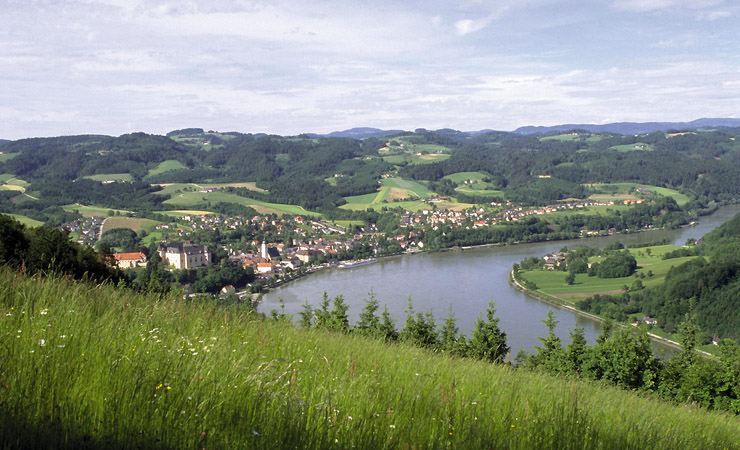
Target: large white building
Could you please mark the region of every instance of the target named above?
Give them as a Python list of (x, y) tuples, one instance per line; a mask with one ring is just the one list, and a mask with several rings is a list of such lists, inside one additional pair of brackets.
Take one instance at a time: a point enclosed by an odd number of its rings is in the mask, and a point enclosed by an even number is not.
[(177, 269), (186, 269), (205, 266), (211, 261), (211, 254), (207, 246), (193, 244), (188, 241), (184, 243), (178, 243), (163, 245), (159, 245), (158, 252), (160, 256), (168, 265), (173, 266)]

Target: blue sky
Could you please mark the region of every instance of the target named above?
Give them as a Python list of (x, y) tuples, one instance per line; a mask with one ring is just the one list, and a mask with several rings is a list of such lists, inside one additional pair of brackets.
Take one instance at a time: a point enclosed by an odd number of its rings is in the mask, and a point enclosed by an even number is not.
[(136, 131), (162, 134), (177, 128), (194, 127), (224, 131), (263, 132), (287, 135), (305, 132), (326, 132), (360, 126), (397, 129), (436, 128), (512, 130), (520, 126), (625, 121), (686, 121), (704, 117), (740, 117), (740, 2), (733, 0), (571, 0), (459, 1), (425, 0), (314, 1), (0, 0), (0, 139), (91, 133), (116, 135)]

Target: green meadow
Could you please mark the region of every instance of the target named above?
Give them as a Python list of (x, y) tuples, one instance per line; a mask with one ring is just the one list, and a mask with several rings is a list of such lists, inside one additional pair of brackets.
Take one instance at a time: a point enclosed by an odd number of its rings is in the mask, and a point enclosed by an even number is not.
[(401, 154), (396, 154), (387, 156), (383, 156), (383, 158), (386, 162), (397, 165), (406, 163), (409, 164), (423, 164), (442, 161), (449, 159), (451, 155), (444, 153), (431, 153), (418, 155), (414, 153), (410, 154), (405, 153)]
[(140, 218), (116, 217), (109, 217), (105, 219), (103, 226), (103, 232), (109, 231), (118, 228), (125, 228), (130, 229), (138, 233), (143, 230), (148, 232), (152, 231), (157, 224), (162, 223), (150, 219)]
[(21, 154), (19, 153), (0, 153), (0, 163), (2, 163), (12, 159)]
[(34, 279), (0, 268), (0, 359), (0, 447), (19, 449), (56, 448), (105, 448), (198, 449), (205, 448), (294, 449), (356, 448), (389, 449), (496, 448), (519, 449), (740, 449), (740, 431), (736, 416), (710, 412), (691, 405), (675, 405), (638, 392), (631, 392), (591, 382), (550, 376), (464, 358), (454, 358), (405, 345), (316, 330), (302, 330), (284, 321), (264, 320), (242, 306), (220, 306), (215, 302), (139, 295), (125, 289), (74, 283), (66, 279)]
[[(645, 287), (654, 287), (662, 284), (670, 268), (681, 264), (695, 257), (686, 257), (663, 260), (662, 256), (666, 253), (679, 248), (673, 245), (661, 245), (643, 248), (627, 249), (634, 255), (638, 265), (636, 275), (620, 278), (606, 278), (590, 277), (586, 274), (576, 274), (574, 285), (567, 285), (565, 281), (567, 272), (556, 270), (521, 270), (520, 274), (525, 280), (536, 283), (539, 292), (556, 297), (566, 301), (573, 302), (578, 299), (597, 294), (613, 294), (623, 292), (623, 286), (631, 287), (638, 278)], [(596, 263), (600, 261), (601, 257), (593, 257), (588, 260)], [(651, 277), (648, 272), (652, 273)]]
[(15, 175), (9, 174), (2, 174), (0, 177), (0, 190), (12, 190), (14, 191), (25, 192), (26, 188), (31, 183), (29, 183), (22, 179), (16, 178)]
[(127, 173), (121, 173), (119, 174), (101, 174), (84, 176), (83, 178), (101, 182), (108, 181), (119, 180), (128, 182), (133, 181), (133, 177)]
[(167, 160), (160, 163), (154, 168), (149, 170), (147, 176), (152, 176), (160, 174), (168, 171), (175, 170), (184, 169), (187, 167), (179, 161), (175, 160)]
[(8, 215), (12, 217), (20, 222), (27, 227), (38, 227), (44, 225), (44, 223), (40, 221), (30, 218), (26, 216), (14, 214), (3, 213), (3, 214)]
[(172, 197), (163, 203), (184, 209), (190, 209), (190, 207), (200, 205), (207, 202), (214, 203), (222, 202), (239, 204), (253, 208), (261, 214), (268, 214), (272, 213), (279, 214), (302, 215), (309, 215), (318, 216), (321, 214), (308, 211), (301, 207), (296, 205), (289, 205), (265, 202), (220, 191), (210, 192), (191, 191), (189, 192), (172, 193)]
[(84, 217), (103, 216), (108, 216), (111, 211), (115, 213), (124, 214), (130, 213), (132, 211), (124, 210), (120, 210), (108, 208), (94, 206), (90, 206), (75, 204), (71, 204), (62, 206), (65, 211), (72, 212), (76, 211)]
[(616, 198), (628, 198), (626, 197), (619, 197), (631, 194), (637, 198), (646, 195), (635, 191), (640, 188), (651, 190), (649, 191), (660, 195), (674, 198), (679, 205), (683, 205), (689, 201), (688, 196), (677, 191), (671, 189), (655, 186), (636, 183), (625, 182), (623, 183), (603, 183), (587, 185), (598, 194), (607, 194), (612, 195)]
[(616, 150), (620, 152), (643, 151), (653, 151), (653, 145), (637, 142), (639, 143), (621, 145), (615, 146), (610, 147), (611, 150)]

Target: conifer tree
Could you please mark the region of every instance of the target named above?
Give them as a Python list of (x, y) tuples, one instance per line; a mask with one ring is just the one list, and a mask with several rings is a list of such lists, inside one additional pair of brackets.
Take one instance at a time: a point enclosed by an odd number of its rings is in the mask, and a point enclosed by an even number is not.
[(506, 343), (506, 333), (501, 330), (498, 324), (499, 319), (495, 317), (495, 305), (492, 301), (486, 311), (485, 320), (482, 316), (478, 318), (471, 338), (468, 342), (468, 356), (492, 362), (503, 363), (510, 349)]

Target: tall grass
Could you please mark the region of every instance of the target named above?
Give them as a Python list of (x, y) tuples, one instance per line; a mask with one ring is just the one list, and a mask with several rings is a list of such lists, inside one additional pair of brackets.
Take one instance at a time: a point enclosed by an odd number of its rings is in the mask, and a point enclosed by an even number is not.
[(409, 448), (621, 448), (739, 448), (740, 426), (737, 417), (672, 405), (627, 392), (573, 380), (559, 379), (469, 360), (454, 359), (414, 348), (313, 330), (299, 330), (291, 324), (261, 320), (246, 309), (220, 307), (206, 302), (188, 302), (135, 295), (109, 286), (96, 287), (58, 279), (29, 279), (0, 269), (0, 445), (4, 448)]

